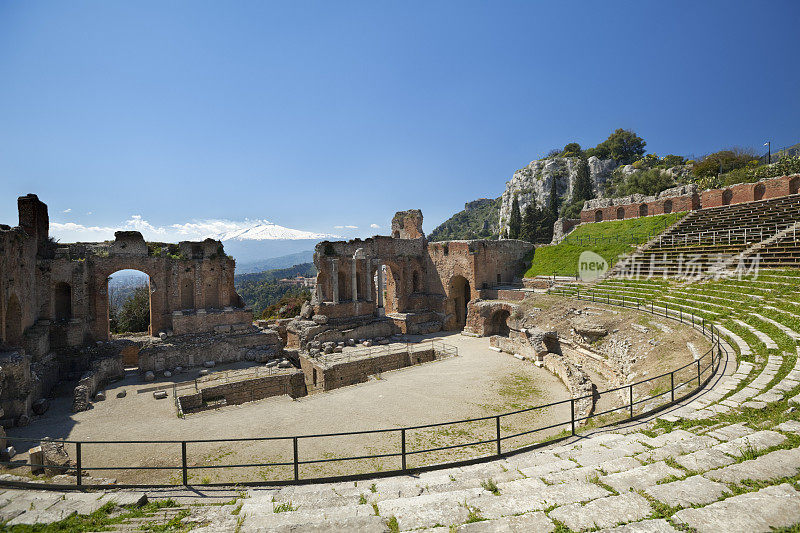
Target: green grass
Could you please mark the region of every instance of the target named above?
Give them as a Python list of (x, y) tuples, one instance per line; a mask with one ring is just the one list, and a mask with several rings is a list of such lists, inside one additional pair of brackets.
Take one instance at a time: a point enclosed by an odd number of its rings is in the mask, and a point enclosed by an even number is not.
[[(675, 222), (686, 213), (671, 213), (673, 214), (651, 216), (625, 220), (608, 221), (581, 225), (572, 232), (565, 241), (557, 245), (540, 247), (536, 250), (529, 269), (525, 274), (525, 278), (540, 275), (575, 275), (578, 267), (578, 260), (581, 253), (587, 250), (597, 253), (607, 261), (616, 263), (619, 256), (630, 253), (634, 248), (626, 237), (635, 234), (639, 236), (639, 240), (646, 239), (645, 234), (658, 233)], [(600, 242), (596, 242), (578, 245), (577, 240), (601, 238)], [(615, 241), (613, 237), (620, 237), (620, 242)]]

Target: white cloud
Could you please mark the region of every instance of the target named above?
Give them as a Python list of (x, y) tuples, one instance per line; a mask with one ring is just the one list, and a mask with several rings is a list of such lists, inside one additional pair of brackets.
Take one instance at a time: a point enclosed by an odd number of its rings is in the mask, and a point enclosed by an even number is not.
[(334, 226), (334, 229), (358, 229), (358, 226), (354, 225), (338, 225)]
[(93, 213), (94, 212), (90, 211), (85, 214), (87, 215), (92, 215)]
[(370, 224), (370, 228), (375, 229), (379, 229), (381, 226), (377, 224), (373, 223), (374, 224)]
[(201, 240), (206, 238), (247, 240), (294, 239), (321, 239), (339, 236), (328, 234), (316, 233), (288, 228), (274, 224), (266, 220), (247, 220), (236, 221), (220, 219), (198, 220), (161, 226), (154, 225), (139, 215), (133, 215), (121, 224), (114, 226), (90, 226), (70, 222), (64, 223), (50, 222), (51, 234), (62, 242), (93, 242), (113, 239), (115, 231), (132, 230), (141, 232), (146, 240), (176, 242), (183, 240)]
[(65, 210), (64, 209), (63, 213), (69, 213), (73, 210), (70, 208), (69, 208)]

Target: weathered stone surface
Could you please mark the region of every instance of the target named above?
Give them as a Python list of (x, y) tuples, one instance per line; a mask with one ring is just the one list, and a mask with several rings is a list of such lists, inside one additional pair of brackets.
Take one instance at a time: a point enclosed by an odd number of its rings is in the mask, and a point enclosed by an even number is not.
[(800, 421), (794, 420), (789, 420), (776, 426), (775, 429), (786, 432), (794, 433), (800, 435)]
[(785, 436), (777, 432), (769, 430), (763, 430), (716, 445), (713, 448), (738, 458), (748, 450), (760, 451), (775, 446), (779, 445), (786, 440)]
[(167, 392), (164, 390), (160, 390), (158, 391), (154, 391), (152, 396), (156, 399), (163, 399), (167, 398)]
[(571, 504), (556, 508), (549, 513), (550, 518), (555, 519), (563, 523), (572, 530), (583, 530), (597, 527), (601, 528), (644, 519), (654, 511), (645, 498), (635, 493), (627, 493), (616, 496), (611, 496), (592, 501), (584, 505), (576, 504)]
[(412, 498), (404, 498), (381, 501), (377, 503), (381, 516), (386, 517), (394, 516), (397, 520), (401, 530), (429, 527), (439, 524), (445, 525), (462, 523), (466, 521), (468, 512), (462, 503), (466, 500), (477, 497), (483, 490), (479, 488), (433, 494), (425, 494)]
[(642, 490), (672, 476), (683, 476), (684, 472), (669, 466), (662, 461), (635, 468), (628, 471), (608, 475), (601, 478), (602, 482), (610, 486), (619, 492), (624, 492), (631, 489), (638, 490)]
[(698, 509), (685, 509), (674, 514), (672, 519), (695, 529), (700, 533), (748, 533), (758, 531), (770, 531), (774, 528), (788, 527), (800, 522), (800, 494), (789, 483), (776, 486), (770, 486), (755, 492), (734, 496)]
[(711, 481), (700, 476), (696, 475), (683, 480), (652, 486), (646, 489), (645, 492), (659, 501), (672, 507), (689, 507), (696, 504), (707, 504), (717, 501), (728, 488), (723, 484)]
[(794, 448), (787, 450), (776, 450), (756, 458), (705, 473), (704, 477), (718, 481), (731, 483), (737, 483), (746, 479), (757, 481), (766, 481), (783, 477), (793, 476), (800, 471), (800, 449)]
[(51, 476), (65, 473), (71, 464), (69, 456), (66, 451), (63, 443), (53, 441), (48, 438), (44, 438), (41, 442), (40, 446), (42, 451), (43, 463), (45, 466), (45, 473)]
[(740, 423), (738, 423), (716, 429), (706, 434), (722, 441), (727, 441), (747, 435), (751, 434), (755, 431)]
[(645, 520), (611, 528), (601, 530), (602, 533), (672, 533), (677, 531), (664, 519), (656, 519), (652, 520)]
[(703, 472), (735, 463), (735, 459), (721, 451), (713, 449), (703, 449), (698, 451), (676, 457), (675, 460), (679, 465), (691, 471)]
[(33, 412), (38, 415), (42, 415), (49, 409), (50, 403), (48, 399), (44, 398), (40, 398), (32, 403), (31, 407)]
[(457, 528), (457, 533), (513, 533), (536, 532), (548, 533), (554, 530), (554, 525), (550, 519), (548, 519), (544, 512), (538, 511), (516, 516), (509, 516), (492, 520), (481, 521), (462, 525)]

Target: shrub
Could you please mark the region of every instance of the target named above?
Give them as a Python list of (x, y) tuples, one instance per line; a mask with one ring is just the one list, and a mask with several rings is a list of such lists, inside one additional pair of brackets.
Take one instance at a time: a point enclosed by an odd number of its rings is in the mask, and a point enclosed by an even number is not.
[(699, 178), (714, 176), (749, 166), (757, 165), (757, 159), (752, 151), (739, 148), (733, 148), (706, 155), (701, 161), (694, 164), (693, 169), (694, 175)]

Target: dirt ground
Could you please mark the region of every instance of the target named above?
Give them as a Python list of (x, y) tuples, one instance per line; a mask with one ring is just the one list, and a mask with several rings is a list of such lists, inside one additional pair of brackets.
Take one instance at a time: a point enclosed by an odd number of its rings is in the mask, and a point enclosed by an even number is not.
[[(82, 463), (89, 476), (114, 478), (127, 483), (180, 483), (181, 441), (293, 436), (404, 427), (490, 416), (487, 420), (406, 431), (407, 465), (411, 467), (491, 454), (496, 451), (496, 415), (570, 398), (562, 382), (545, 370), (506, 354), (489, 350), (489, 338), (474, 338), (448, 332), (426, 336), (458, 347), (460, 356), (386, 373), (369, 382), (292, 400), (283, 396), (178, 417), (169, 380), (144, 384), (135, 372), (106, 388), (107, 400), (95, 403), (92, 410), (72, 414), (70, 391), (54, 400), (49, 411), (26, 427), (9, 430), (9, 436), (40, 439), (45, 436), (82, 441)], [(692, 329), (669, 320), (611, 306), (537, 295), (524, 302), (539, 327), (558, 330), (561, 336), (568, 336), (576, 308), (594, 321), (607, 325), (611, 334), (592, 347), (601, 351), (610, 338), (630, 338), (633, 350), (641, 354), (630, 375), (637, 380), (673, 369), (694, 359), (687, 342), (701, 355), (710, 347), (708, 341)], [(188, 443), (187, 456), (191, 483), (288, 480), (293, 474), (293, 441), (289, 439)], [(399, 430), (344, 437), (304, 437), (297, 440), (300, 462), (300, 477), (315, 477), (400, 468), (400, 457), (377, 457), (338, 462), (331, 459), (397, 453), (402, 449)], [(501, 434), (505, 436), (570, 420), (569, 402), (501, 418)], [(568, 428), (569, 424), (503, 440), (503, 449), (511, 449), (541, 441)], [(479, 440), (491, 441), (480, 445), (423, 453), (416, 451)], [(173, 441), (154, 444), (92, 444), (84, 441), (146, 440)], [(152, 391), (160, 387), (169, 387), (168, 399), (155, 400)], [(110, 466), (148, 466), (151, 470), (110, 470)], [(195, 376), (195, 371), (172, 378), (182, 382)], [(590, 373), (601, 391), (607, 388), (598, 375)], [(240, 364), (219, 366), (217, 372), (247, 366)], [(259, 463), (289, 463), (265, 468)], [(634, 323), (648, 328), (646, 333), (633, 327)], [(74, 460), (75, 446), (68, 444), (69, 453)], [(651, 390), (663, 387), (660, 383), (647, 386)], [(127, 395), (119, 399), (116, 394), (124, 389)], [(637, 389), (637, 397), (647, 391)]]
[[(441, 334), (434, 337), (458, 348), (460, 356), (382, 374), (381, 379), (292, 400), (288, 397), (277, 397), (190, 415), (178, 419), (171, 392), (166, 400), (153, 399), (154, 383), (142, 383), (135, 373), (107, 388), (107, 400), (95, 404), (92, 410), (73, 414), (69, 396), (56, 398), (48, 412), (27, 427), (10, 430), (10, 436), (41, 438), (45, 436), (86, 441), (111, 440), (166, 440), (221, 439), (302, 435), (409, 426), (492, 415), (568, 398), (567, 390), (559, 380), (544, 369), (489, 349), (488, 339), (467, 337), (459, 334)], [(253, 481), (281, 479), (292, 475), (292, 466), (237, 468), (219, 468), (227, 465), (293, 461), (292, 440), (246, 442), (191, 443), (186, 447), (189, 465), (209, 467), (190, 471), (194, 482)], [(181, 443), (137, 444), (82, 444), (82, 466), (92, 468), (117, 465), (176, 466), (181, 464)], [(346, 437), (304, 438), (298, 441), (300, 461), (398, 452), (401, 448), (399, 431)], [(494, 437), (497, 423), (493, 420), (406, 432), (407, 452)], [(314, 463), (301, 466), (301, 477), (399, 468), (399, 457), (356, 461)], [(560, 406), (502, 419), (502, 433), (506, 435), (569, 417), (569, 403)], [(93, 470), (86, 473), (95, 477), (113, 477), (122, 482), (179, 483), (181, 474), (174, 468), (167, 470)], [(493, 444), (408, 456), (408, 467), (491, 453), (495, 449)], [(556, 431), (552, 431), (504, 441), (504, 446), (513, 447), (534, 442)], [(122, 388), (128, 393), (123, 399), (115, 396)], [(74, 445), (67, 448), (74, 459)]]

